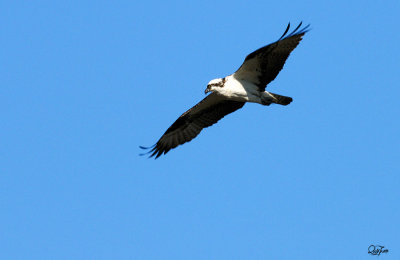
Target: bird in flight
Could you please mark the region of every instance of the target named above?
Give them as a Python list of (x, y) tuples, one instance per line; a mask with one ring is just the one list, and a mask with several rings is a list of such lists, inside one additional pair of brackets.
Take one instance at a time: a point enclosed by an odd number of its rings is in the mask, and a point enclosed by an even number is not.
[(180, 145), (190, 141), (194, 138), (205, 128), (214, 124), (227, 115), (243, 107), (246, 102), (258, 103), (262, 105), (279, 104), (285, 106), (292, 102), (293, 98), (265, 91), (267, 85), (274, 80), (283, 67), (285, 62), (289, 55), (297, 46), (306, 32), (309, 30), (309, 24), (301, 29), (301, 22), (291, 33), (287, 34), (290, 28), (290, 22), (283, 35), (275, 42), (265, 46), (251, 53), (247, 56), (239, 69), (234, 73), (223, 78), (214, 79), (209, 82), (205, 90), (205, 94), (212, 92), (201, 101), (183, 114), (168, 128), (155, 145), (148, 147), (139, 146), (143, 149), (151, 149), (148, 152), (140, 155), (151, 154), (148, 156), (157, 158)]

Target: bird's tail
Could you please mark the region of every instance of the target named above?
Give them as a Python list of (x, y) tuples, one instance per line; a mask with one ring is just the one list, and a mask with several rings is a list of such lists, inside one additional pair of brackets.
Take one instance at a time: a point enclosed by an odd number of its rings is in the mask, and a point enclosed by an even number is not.
[(271, 94), (274, 99), (273, 102), (274, 103), (282, 105), (286, 105), (285, 106), (291, 103), (293, 99), (290, 97), (280, 95), (269, 92), (270, 96)]

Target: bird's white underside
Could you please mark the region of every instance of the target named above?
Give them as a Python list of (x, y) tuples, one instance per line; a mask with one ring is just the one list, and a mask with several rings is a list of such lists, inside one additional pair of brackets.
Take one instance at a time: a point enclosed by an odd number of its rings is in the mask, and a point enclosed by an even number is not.
[[(267, 91), (260, 92), (258, 86), (251, 82), (247, 81), (243, 79), (237, 79), (234, 74), (226, 77), (225, 80), (226, 80), (223, 87), (217, 87), (213, 88), (213, 92), (218, 94), (222, 96), (226, 99), (231, 100), (243, 102), (251, 102), (255, 103), (264, 104), (263, 100), (272, 100), (273, 98), (271, 94)], [(223, 79), (215, 79), (209, 82), (214, 83), (222, 80)]]

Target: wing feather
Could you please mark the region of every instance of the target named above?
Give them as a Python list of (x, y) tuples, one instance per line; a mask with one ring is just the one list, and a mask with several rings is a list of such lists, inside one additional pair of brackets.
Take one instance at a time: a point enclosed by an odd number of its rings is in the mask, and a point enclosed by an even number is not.
[(193, 107), (181, 115), (167, 130), (154, 146), (148, 148), (144, 147), (140, 147), (143, 149), (152, 149), (147, 153), (150, 153), (150, 157), (153, 157), (157, 158), (163, 154), (165, 154), (170, 150), (193, 139), (205, 128), (214, 124), (227, 115), (241, 108), (246, 103), (236, 101), (226, 100), (214, 93), (213, 92)]
[(275, 42), (261, 48), (248, 55), (239, 69), (234, 73), (234, 77), (251, 82), (258, 86), (260, 91), (264, 91), (267, 85), (274, 80), (281, 70), (291, 52), (297, 47), (305, 33), (309, 30), (309, 24), (300, 30), (299, 30), (302, 24), (301, 22), (290, 34), (286, 35), (288, 32), (290, 27), (290, 23), (278, 41)]

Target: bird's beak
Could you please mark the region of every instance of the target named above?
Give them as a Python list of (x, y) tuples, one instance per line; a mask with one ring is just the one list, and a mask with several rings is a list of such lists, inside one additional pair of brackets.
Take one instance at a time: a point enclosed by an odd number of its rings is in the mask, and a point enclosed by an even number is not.
[(208, 88), (206, 88), (205, 93), (206, 95), (209, 91), (210, 93), (210, 89)]

